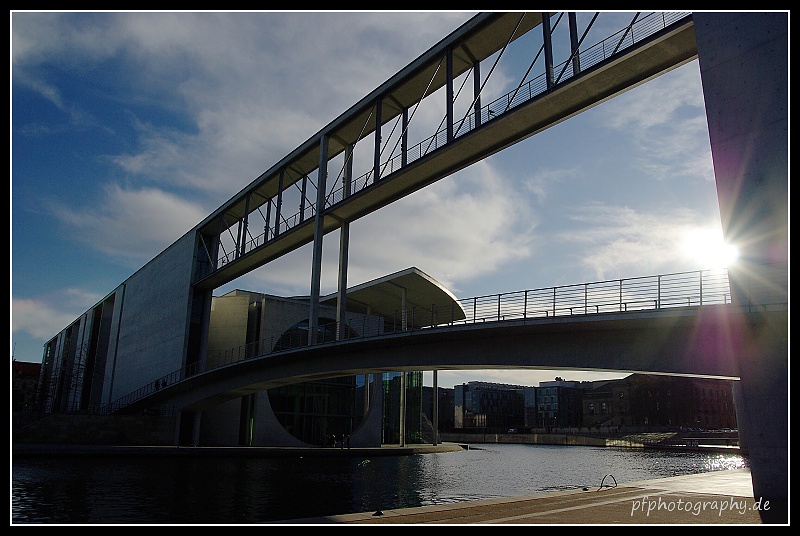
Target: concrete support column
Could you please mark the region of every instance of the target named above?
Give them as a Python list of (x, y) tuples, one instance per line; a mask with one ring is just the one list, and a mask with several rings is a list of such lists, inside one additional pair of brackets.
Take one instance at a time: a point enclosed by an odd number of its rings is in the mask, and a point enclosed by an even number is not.
[(193, 416), (193, 423), (191, 435), (192, 439), (192, 444), (196, 446), (200, 445), (200, 429), (202, 414), (200, 411), (196, 411)]
[(432, 415), (433, 437), (433, 444), (434, 446), (439, 444), (438, 435), (438, 397), (438, 370), (433, 369), (433, 404)]
[(736, 418), (745, 431), (755, 498), (770, 501), (770, 509), (761, 511), (762, 519), (771, 523), (788, 523), (788, 136), (788, 12), (694, 12), (693, 17), (723, 232), (726, 241), (739, 247), (740, 259), (728, 269), (733, 305), (746, 306), (757, 312), (782, 306), (787, 309), (785, 325), (778, 320), (755, 327), (754, 323), (737, 326), (735, 350), (742, 392)]
[(327, 170), (328, 136), (324, 134), (320, 138), (320, 150), (314, 230), (310, 302), (308, 344), (313, 346), (317, 341), (317, 329), (319, 325), (319, 310), (322, 249), (324, 232), (323, 225), (323, 217), (325, 198)]
[[(346, 300), (347, 278), (349, 251), (349, 222), (343, 222), (340, 229), (339, 258), (339, 266), (338, 287), (336, 316), (337, 328), (336, 336), (337, 340), (343, 340), (346, 336)], [(345, 168), (343, 180), (343, 198), (345, 199), (351, 195), (352, 166), (353, 146), (349, 144), (345, 151)]]
[(365, 416), (367, 415), (369, 408), (370, 402), (369, 404), (370, 394), (370, 374), (364, 374), (364, 394), (363, 411)]
[(399, 437), (399, 444), (401, 447), (405, 446), (406, 424), (406, 372), (402, 370), (400, 378), (400, 403)]
[(547, 89), (550, 89), (554, 84), (553, 54), (552, 47), (552, 42), (550, 18), (550, 14), (547, 12), (542, 12), (542, 22), (543, 42), (545, 61), (545, 69)]

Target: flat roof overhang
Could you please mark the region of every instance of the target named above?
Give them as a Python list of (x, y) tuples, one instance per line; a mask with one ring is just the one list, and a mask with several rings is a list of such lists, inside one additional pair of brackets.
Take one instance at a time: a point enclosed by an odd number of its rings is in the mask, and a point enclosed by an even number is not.
[[(399, 326), (402, 310), (406, 311), (405, 317), (408, 329), (417, 329), (430, 326), (434, 323), (465, 320), (466, 315), (461, 305), (453, 294), (439, 282), (414, 266), (403, 270), (347, 289), (346, 298), (346, 309), (350, 312), (379, 315), (388, 319), (396, 318)], [(338, 294), (334, 293), (321, 298), (321, 305), (336, 306)], [(438, 312), (436, 318), (432, 314), (432, 309)]]

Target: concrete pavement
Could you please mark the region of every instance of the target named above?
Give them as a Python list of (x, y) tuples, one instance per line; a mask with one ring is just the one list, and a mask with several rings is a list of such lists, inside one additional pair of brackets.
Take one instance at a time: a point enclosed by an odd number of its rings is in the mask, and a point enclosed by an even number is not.
[(614, 486), (614, 482), (606, 482), (602, 488), (584, 488), (571, 491), (545, 493), (528, 496), (472, 501), (462, 503), (330, 516), (277, 522), (283, 524), (531, 524), (742, 524), (763, 525), (760, 512), (769, 506), (754, 499), (750, 469), (735, 469), (646, 481), (625, 483)]

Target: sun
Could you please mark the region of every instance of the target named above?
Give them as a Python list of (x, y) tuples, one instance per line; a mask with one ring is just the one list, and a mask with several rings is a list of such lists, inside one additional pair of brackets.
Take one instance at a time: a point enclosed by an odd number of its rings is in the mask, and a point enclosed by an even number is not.
[(701, 269), (723, 268), (728, 267), (735, 262), (739, 254), (738, 248), (724, 241), (721, 230), (709, 228), (695, 228), (685, 233), (683, 240), (683, 247), (685, 255), (699, 264)]

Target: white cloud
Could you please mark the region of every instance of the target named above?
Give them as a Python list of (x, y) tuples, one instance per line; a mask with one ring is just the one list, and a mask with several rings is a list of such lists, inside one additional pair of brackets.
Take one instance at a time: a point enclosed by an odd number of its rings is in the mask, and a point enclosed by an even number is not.
[[(58, 86), (40, 75), (39, 66), (50, 63), (89, 76), (111, 58), (125, 63), (120, 72), (104, 72), (103, 84), (112, 87), (119, 105), (124, 107), (137, 134), (136, 142), (125, 152), (106, 156), (142, 186), (163, 188), (188, 187), (196, 200), (208, 193), (219, 205), (412, 60), (473, 15), (465, 12), (412, 13), (338, 12), (120, 13), (14, 13), (12, 38), (15, 82), (26, 84), (88, 124), (90, 114), (63, 99)], [(138, 114), (139, 105), (156, 106), (189, 120), (182, 130), (156, 123)], [(93, 120), (102, 125), (101, 116)]]
[(708, 216), (700, 215), (688, 209), (642, 212), (632, 208), (601, 203), (591, 203), (572, 211), (570, 219), (580, 225), (576, 228), (559, 233), (559, 237), (568, 247), (577, 253), (573, 254), (577, 262), (586, 267), (599, 279), (646, 275), (670, 271), (702, 269), (707, 267), (694, 265), (695, 259), (688, 259), (683, 252), (682, 238), (692, 229), (714, 227)]
[(660, 76), (658, 84), (643, 84), (608, 102), (604, 107), (605, 120), (609, 126), (619, 130), (636, 131), (644, 130), (673, 122), (678, 112), (686, 106), (702, 110), (704, 105), (699, 69), (676, 69)]
[(714, 177), (700, 75), (698, 68), (678, 68), (661, 76), (658, 83), (642, 85), (606, 103), (602, 108), (603, 125), (616, 131), (610, 135), (621, 137), (632, 137), (638, 151), (631, 155), (631, 166), (641, 170), (645, 175), (660, 180), (673, 180), (677, 177), (698, 178), (713, 182)]
[[(58, 292), (25, 299), (12, 299), (11, 316), (12, 332), (24, 332), (36, 338), (46, 340), (58, 333), (70, 324), (87, 309), (102, 299), (102, 295), (75, 288), (68, 288)], [(63, 307), (68, 304), (68, 308)]]
[[(433, 277), (455, 292), (466, 282), (497, 272), (507, 265), (531, 255), (537, 221), (536, 211), (528, 204), (526, 197), (517, 195), (512, 185), (484, 161), (444, 179), (351, 224), (349, 257), (348, 286), (356, 285), (413, 266)], [(238, 289), (249, 283), (254, 286), (251, 290), (273, 293), (308, 294), (310, 286), (311, 250), (306, 246), (262, 268), (232, 285)], [(327, 234), (324, 240), (322, 282), (322, 294), (335, 292), (337, 284), (338, 254), (339, 243), (338, 232)], [(298, 266), (310, 268), (298, 270)]]
[(530, 255), (536, 221), (535, 214), (524, 198), (516, 195), (514, 190), (505, 178), (499, 175), (485, 162), (481, 162), (453, 176), (447, 178), (381, 210), (380, 214), (370, 216), (351, 225), (351, 258), (357, 259), (358, 270), (350, 272), (356, 274), (360, 271), (372, 278), (411, 266), (415, 266), (455, 290), (463, 283), (496, 271), (508, 263)]
[(174, 195), (157, 189), (125, 189), (116, 185), (106, 186), (95, 208), (82, 208), (53, 203), (52, 209), (55, 216), (67, 229), (74, 239), (107, 254), (120, 257), (146, 261), (154, 257), (196, 225), (207, 215), (205, 210)]
[(540, 203), (543, 203), (553, 189), (565, 180), (579, 176), (578, 168), (561, 169), (547, 168), (545, 169), (540, 169), (527, 178), (522, 180), (526, 190), (534, 194)]

